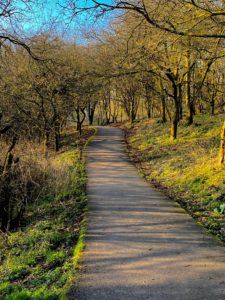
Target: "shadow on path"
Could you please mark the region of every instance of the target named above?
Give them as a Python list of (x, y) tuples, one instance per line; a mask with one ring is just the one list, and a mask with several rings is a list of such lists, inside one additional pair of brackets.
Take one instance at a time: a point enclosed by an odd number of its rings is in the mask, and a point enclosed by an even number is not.
[(119, 129), (107, 127), (100, 128), (98, 136), (87, 149), (88, 161), (88, 191), (90, 202), (89, 225), (87, 237), (87, 245), (84, 255), (83, 265), (78, 287), (71, 292), (70, 299), (87, 300), (144, 300), (148, 299), (167, 300), (225, 300), (225, 253), (223, 248), (211, 237), (206, 234), (182, 209), (177, 207), (175, 203), (153, 188), (137, 175), (137, 171), (129, 161), (125, 153), (122, 133)]

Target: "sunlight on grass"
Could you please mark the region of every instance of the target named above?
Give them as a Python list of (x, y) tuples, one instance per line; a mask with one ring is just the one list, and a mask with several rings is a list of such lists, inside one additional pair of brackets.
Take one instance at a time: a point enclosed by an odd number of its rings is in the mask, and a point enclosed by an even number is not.
[(220, 207), (222, 203), (225, 203), (225, 168), (218, 165), (218, 151), (220, 143), (220, 132), (224, 119), (223, 115), (213, 117), (205, 115), (195, 116), (195, 123), (191, 126), (186, 126), (184, 122), (180, 124), (178, 138), (176, 141), (171, 141), (169, 134), (169, 128), (156, 120), (145, 121), (140, 124), (136, 124), (128, 140), (133, 154), (138, 155), (147, 178), (154, 182), (158, 182), (168, 189), (169, 194), (182, 202), (191, 213), (198, 218), (206, 227), (225, 240), (225, 236), (223, 228), (225, 221), (224, 217), (225, 211), (221, 211)]

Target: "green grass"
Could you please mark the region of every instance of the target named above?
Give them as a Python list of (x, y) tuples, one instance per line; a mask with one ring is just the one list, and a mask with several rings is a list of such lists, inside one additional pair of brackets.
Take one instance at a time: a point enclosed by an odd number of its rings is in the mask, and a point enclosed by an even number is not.
[(166, 188), (168, 194), (182, 203), (191, 214), (199, 220), (205, 227), (218, 236), (221, 240), (225, 241), (225, 211), (223, 208), (225, 201), (225, 166), (219, 166), (218, 156), (220, 141), (220, 133), (224, 119), (224, 115), (211, 116), (205, 115), (195, 116), (195, 124), (186, 127), (185, 122), (181, 122), (178, 133), (178, 139), (175, 141), (171, 141), (169, 124), (163, 124), (157, 120), (145, 121), (128, 130), (128, 145), (130, 149), (130, 153), (134, 160), (139, 162), (139, 166), (146, 178), (161, 187)]
[(0, 299), (11, 300), (24, 300), (26, 299), (39, 300), (67, 299), (67, 293), (76, 280), (76, 273), (81, 253), (84, 247), (84, 240), (86, 228), (85, 213), (87, 208), (85, 162), (77, 160), (78, 154), (74, 148), (71, 148), (57, 156), (54, 163), (58, 166), (65, 163), (68, 167), (67, 177), (56, 194), (49, 194), (41, 197), (36, 203), (31, 205), (27, 211), (25, 218), (27, 221), (25, 225), (17, 231), (6, 234), (0, 234)]

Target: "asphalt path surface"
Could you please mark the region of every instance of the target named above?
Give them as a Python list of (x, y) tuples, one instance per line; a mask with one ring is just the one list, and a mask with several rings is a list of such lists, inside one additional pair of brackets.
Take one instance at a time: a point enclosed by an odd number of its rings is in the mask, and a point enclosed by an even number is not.
[(87, 149), (87, 162), (89, 209), (89, 225), (82, 265), (78, 286), (72, 291), (70, 299), (87, 300), (204, 300), (225, 300), (225, 252), (223, 247), (213, 238), (206, 233), (200, 226), (196, 225), (194, 220), (172, 200), (167, 198), (162, 192), (156, 190), (140, 177), (137, 170), (128, 159), (125, 149), (123, 134), (120, 129), (108, 127), (98, 127), (98, 134)]

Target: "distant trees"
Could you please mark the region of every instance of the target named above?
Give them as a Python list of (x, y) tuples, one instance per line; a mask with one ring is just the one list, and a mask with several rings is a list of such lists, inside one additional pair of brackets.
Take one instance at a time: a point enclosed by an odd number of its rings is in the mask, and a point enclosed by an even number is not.
[(171, 138), (176, 139), (180, 120), (184, 118), (188, 126), (193, 125), (195, 113), (209, 112), (213, 114), (224, 111), (224, 78), (223, 74), (224, 56), (224, 11), (225, 7), (223, 1), (192, 1), (187, 0), (163, 1), (159, 0), (131, 1), (114, 1), (92, 0), (85, 4), (77, 2), (71, 8), (74, 14), (83, 12), (94, 11), (98, 17), (104, 14), (112, 14), (117, 10), (121, 11), (122, 25), (116, 27), (114, 35), (116, 38), (109, 39), (114, 46), (109, 47), (115, 58), (112, 70), (117, 69), (117, 76), (120, 72), (120, 84), (123, 88), (123, 96), (126, 111), (129, 115), (132, 109), (128, 109), (128, 99), (134, 98), (130, 89), (128, 94), (133, 96), (124, 97), (125, 86), (131, 73), (153, 75), (149, 82), (144, 79), (142, 88), (138, 88), (137, 96), (145, 99), (147, 114), (151, 118), (153, 108), (157, 115), (161, 115), (162, 121), (171, 120)]
[(129, 77), (127, 79), (122, 81), (120, 85), (118, 83), (117, 88), (121, 98), (121, 104), (125, 111), (128, 117), (131, 124), (135, 121), (137, 114), (138, 109), (140, 100), (140, 92), (141, 94), (140, 88), (140, 84), (135, 78)]

